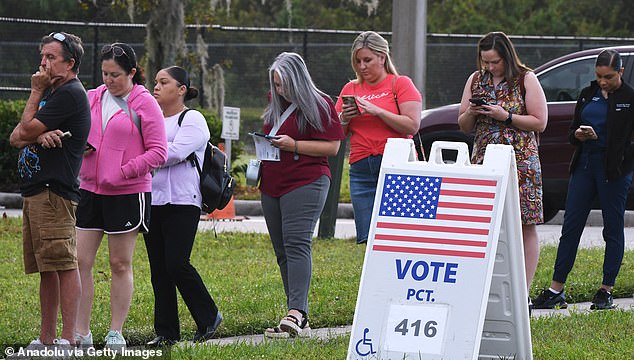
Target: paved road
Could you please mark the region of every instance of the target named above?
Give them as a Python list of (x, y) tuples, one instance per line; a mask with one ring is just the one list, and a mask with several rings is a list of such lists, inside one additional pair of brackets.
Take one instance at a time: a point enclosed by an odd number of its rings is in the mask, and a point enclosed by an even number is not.
[[(214, 229), (220, 233), (228, 231), (266, 233), (267, 231), (265, 222), (263, 217), (256, 216), (254, 217), (237, 217), (242, 220), (221, 220), (213, 221), (209, 220), (200, 222), (199, 227), (200, 231), (210, 231)], [(580, 246), (585, 248), (592, 247), (603, 247), (602, 230), (601, 224), (596, 224), (600, 226), (586, 226), (581, 241)], [(548, 244), (557, 245), (560, 236), (561, 225), (554, 225), (544, 224), (537, 227), (541, 244)], [(354, 238), (356, 233), (353, 219), (338, 219), (336, 224), (335, 233), (335, 238)], [(634, 226), (625, 228), (626, 242), (625, 246), (626, 250), (634, 250)], [(8, 216), (21, 216), (21, 209), (0, 209), (0, 213), (6, 214)]]
[[(263, 217), (250, 217), (240, 221), (229, 221), (225, 220), (211, 221), (201, 221), (198, 228), (203, 231), (216, 229), (217, 232), (232, 231), (266, 233), (266, 225)], [(585, 248), (592, 247), (603, 247), (602, 231), (602, 227), (598, 226), (586, 226), (581, 241), (580, 246)], [(561, 225), (539, 225), (537, 228), (541, 244), (548, 244), (557, 245), (560, 236), (561, 230)], [(335, 238), (354, 238), (356, 233), (353, 219), (338, 219), (336, 224), (335, 233)], [(626, 235), (626, 249), (630, 250), (634, 249), (634, 227), (629, 227), (625, 229)]]

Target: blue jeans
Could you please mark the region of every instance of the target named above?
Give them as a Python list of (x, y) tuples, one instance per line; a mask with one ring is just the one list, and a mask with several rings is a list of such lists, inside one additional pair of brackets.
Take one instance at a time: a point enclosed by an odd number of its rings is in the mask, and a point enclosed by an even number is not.
[(594, 200), (598, 196), (601, 208), (604, 226), (603, 237), (606, 244), (603, 263), (603, 276), (602, 285), (614, 286), (620, 268), (624, 253), (624, 216), (626, 199), (632, 180), (632, 172), (618, 179), (607, 181), (603, 162), (604, 152), (600, 151), (583, 151), (575, 169), (570, 178), (567, 196), (563, 227), (554, 268), (553, 280), (564, 283), (575, 262), (577, 251), (582, 233)]
[(353, 208), (357, 239), (357, 243), (361, 244), (367, 242), (370, 224), (380, 169), (382, 158), (382, 154), (365, 158), (350, 165), (350, 192)]

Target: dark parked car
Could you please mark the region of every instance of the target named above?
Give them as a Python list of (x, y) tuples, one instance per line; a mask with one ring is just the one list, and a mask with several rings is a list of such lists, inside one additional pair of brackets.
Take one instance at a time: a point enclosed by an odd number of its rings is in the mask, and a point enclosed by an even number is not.
[[(572, 53), (550, 61), (534, 69), (544, 91), (548, 102), (548, 123), (545, 132), (541, 134), (539, 147), (543, 176), (543, 187), (544, 213), (546, 222), (556, 215), (558, 211), (564, 209), (569, 175), (568, 167), (574, 148), (569, 142), (567, 132), (573, 117), (576, 100), (582, 88), (586, 87), (595, 77), (595, 58), (603, 48)], [(466, 134), (459, 130), (457, 121), (460, 104), (453, 104), (423, 111), (419, 134), (427, 156), (433, 142), (439, 140), (467, 142), (471, 151), (473, 140), (473, 134)], [(630, 84), (634, 84), (634, 46), (611, 47), (618, 50), (623, 57), (624, 69), (623, 79)], [(634, 192), (631, 188), (627, 203), (627, 209), (634, 209)], [(448, 152), (442, 156), (446, 160), (455, 160), (455, 153)], [(597, 202), (594, 208), (599, 208)]]

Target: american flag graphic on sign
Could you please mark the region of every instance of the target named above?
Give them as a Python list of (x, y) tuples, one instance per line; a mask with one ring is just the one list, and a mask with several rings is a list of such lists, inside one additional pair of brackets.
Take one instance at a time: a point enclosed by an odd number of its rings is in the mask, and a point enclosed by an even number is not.
[(397, 174), (386, 174), (376, 223), (374, 240), (372, 250), (377, 251), (436, 255), (472, 258), (485, 258), (492, 217), (493, 208), (496, 200), (497, 180), (450, 177), (439, 177)]

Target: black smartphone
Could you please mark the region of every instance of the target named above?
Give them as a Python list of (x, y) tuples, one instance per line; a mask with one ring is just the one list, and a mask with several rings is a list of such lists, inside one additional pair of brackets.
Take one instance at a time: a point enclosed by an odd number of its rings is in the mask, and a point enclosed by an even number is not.
[(471, 98), (469, 101), (474, 104), (478, 106), (489, 105), (484, 99), (480, 98)]
[(96, 151), (96, 148), (91, 144), (87, 142), (86, 145), (84, 152), (89, 151)]
[(355, 107), (357, 112), (360, 112), (354, 96), (350, 95), (342, 95), (342, 102), (347, 105)]
[(270, 136), (270, 135), (257, 132), (254, 132), (249, 134), (257, 136), (262, 137), (263, 137), (268, 140), (275, 139), (279, 139), (279, 136)]

